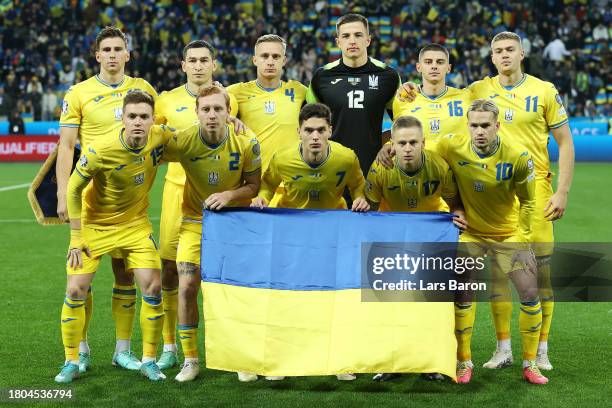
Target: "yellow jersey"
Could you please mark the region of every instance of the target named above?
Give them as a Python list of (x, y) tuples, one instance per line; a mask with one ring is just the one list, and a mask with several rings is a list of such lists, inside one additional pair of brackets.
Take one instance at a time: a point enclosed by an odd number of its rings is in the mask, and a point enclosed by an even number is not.
[[(204, 200), (211, 194), (239, 188), (243, 183), (243, 175), (253, 174), (261, 169), (260, 148), (254, 134), (249, 130), (246, 135), (236, 135), (233, 125), (226, 125), (226, 137), (217, 145), (208, 145), (202, 135), (199, 124), (177, 132), (176, 137), (172, 138), (164, 150), (164, 161), (179, 162), (185, 170), (186, 176), (182, 210), (184, 219), (201, 220)], [(230, 202), (228, 206), (249, 206), (251, 199), (238, 202)]]
[(508, 143), (506, 137), (498, 136), (498, 145), (495, 151), (486, 157), (482, 156), (473, 149), (471, 139), (466, 133), (442, 137), (438, 145), (439, 154), (449, 163), (456, 180), (468, 223), (467, 231), (472, 234), (483, 236), (508, 236), (517, 235), (526, 242), (531, 241), (532, 227), (535, 205), (535, 180), (534, 163), (528, 151), (516, 143)]
[[(156, 101), (155, 108), (155, 120), (157, 124), (166, 124), (180, 130), (190, 127), (198, 123), (198, 119), (195, 106), (196, 95), (188, 90), (187, 83), (172, 90), (163, 92)], [(185, 173), (180, 163), (172, 162), (168, 164), (168, 169), (165, 179), (175, 184), (184, 186), (186, 178)]]
[(425, 95), (422, 91), (417, 94), (416, 99), (412, 102), (402, 102), (396, 96), (393, 101), (393, 117), (395, 119), (401, 116), (414, 116), (422, 123), (424, 139), (425, 139), (425, 149), (435, 151), (438, 142), (441, 136), (447, 134), (464, 133), (467, 129), (467, 111), (471, 103), (471, 95), (469, 90), (447, 87), (442, 93), (436, 96), (431, 96)]
[(349, 188), (353, 200), (364, 196), (365, 181), (358, 160), (353, 150), (333, 141), (329, 141), (328, 154), (326, 160), (317, 166), (312, 166), (303, 160), (301, 149), (301, 142), (294, 142), (292, 146), (276, 152), (272, 158), (269, 166), (263, 176), (259, 196), (270, 202), (278, 186), (282, 182), (284, 186), (284, 191), (278, 203), (277, 207), (288, 208), (336, 209), (346, 208), (346, 203), (343, 197), (345, 187)]
[(499, 120), (501, 124), (499, 132), (505, 139), (507, 143), (514, 143), (515, 141), (529, 150), (533, 157), (538, 178), (546, 178), (550, 171), (549, 157), (547, 148), (550, 130), (562, 126), (568, 122), (568, 117), (559, 95), (553, 84), (539, 79), (530, 75), (524, 74), (522, 80), (512, 87), (505, 87), (500, 84), (498, 76), (481, 80), (473, 83), (469, 87), (473, 99), (482, 98), (489, 99), (496, 103), (500, 111)]
[(454, 180), (453, 173), (446, 161), (434, 151), (425, 151), (423, 155), (421, 168), (412, 174), (401, 169), (396, 158), (394, 167), (390, 169), (374, 162), (367, 176), (366, 189), (366, 196), (372, 203), (379, 203), (384, 199), (386, 205), (381, 211), (416, 212), (430, 212), (441, 211), (446, 208), (442, 200), (449, 201), (454, 199), (457, 195), (457, 186)]
[(60, 127), (71, 127), (79, 129), (78, 134), (79, 142), (83, 151), (87, 146), (105, 136), (114, 137), (123, 128), (122, 115), (123, 99), (128, 92), (136, 89), (144, 91), (152, 95), (156, 100), (157, 94), (153, 87), (146, 81), (140, 78), (133, 78), (126, 75), (120, 83), (112, 85), (105, 82), (96, 75), (71, 87), (64, 96), (60, 121)]
[(280, 87), (270, 91), (263, 88), (255, 81), (234, 84), (227, 88), (228, 92), (235, 97), (230, 112), (244, 122), (256, 135), (262, 149), (262, 172), (266, 170), (274, 153), (295, 144), (299, 139), (298, 130), (299, 124), (298, 119), (300, 110), (305, 100), (307, 88), (297, 81), (291, 80), (286, 82), (282, 81)]
[[(148, 195), (154, 180), (163, 153), (164, 147), (175, 134), (173, 129), (163, 125), (151, 127), (146, 145), (139, 149), (130, 148), (125, 142), (122, 128), (113, 135), (105, 135), (85, 148), (70, 178), (68, 189), (68, 209), (70, 218), (82, 218), (83, 223), (94, 228), (106, 229), (141, 221), (147, 217)], [(85, 188), (91, 180), (92, 187), (86, 189), (82, 203), (77, 192)]]

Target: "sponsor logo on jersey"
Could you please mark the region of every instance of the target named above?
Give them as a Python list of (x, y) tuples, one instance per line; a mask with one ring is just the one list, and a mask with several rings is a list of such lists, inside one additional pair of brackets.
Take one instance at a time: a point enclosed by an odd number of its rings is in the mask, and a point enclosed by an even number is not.
[(114, 114), (115, 120), (116, 120), (120, 121), (122, 118), (122, 107), (116, 107), (118, 108), (114, 108)]
[(430, 132), (433, 133), (439, 133), (440, 129), (440, 119), (430, 119)]
[(470, 162), (464, 161), (459, 161), (458, 164), (460, 166), (465, 166), (470, 164)]
[(68, 112), (68, 108), (69, 106), (67, 101), (65, 100), (63, 100), (62, 105), (62, 115), (64, 115)]
[(268, 101), (264, 102), (264, 112), (267, 114), (274, 114), (275, 112), (275, 102), (273, 101)]
[(319, 201), (320, 197), (320, 191), (318, 190), (310, 190), (309, 193), (309, 200), (315, 201)]
[(485, 190), (485, 186), (483, 182), (476, 180), (473, 185), (474, 187), (474, 191), (479, 192), (484, 192)]
[(514, 113), (515, 112), (511, 109), (506, 109), (504, 114), (504, 118), (506, 122), (512, 122)]
[(421, 107), (417, 107), (413, 109), (409, 112), (414, 113), (421, 109)]
[(377, 75), (369, 75), (369, 89), (373, 90), (377, 90), (378, 88), (379, 79)]
[(219, 173), (214, 171), (209, 171), (208, 176), (208, 184), (211, 185), (218, 185), (219, 183)]
[(184, 111), (188, 109), (186, 106), (182, 106), (178, 108), (177, 107), (176, 112), (180, 112)]
[(358, 78), (350, 77), (346, 80), (348, 81), (350, 85), (355, 86), (361, 82), (361, 78)]
[(140, 173), (135, 176), (134, 177), (134, 181), (136, 185), (140, 185), (144, 183), (144, 173)]
[(98, 102), (104, 98), (104, 97), (105, 96), (101, 95), (96, 97), (92, 100), (97, 103)]
[(118, 171), (122, 169), (128, 165), (122, 164), (118, 166), (114, 169)]
[(494, 94), (489, 96), (489, 99), (494, 99), (500, 95), (497, 93)]
[(293, 178), (291, 179), (295, 181), (303, 177), (302, 175), (298, 175), (290, 177)]
[(330, 81), (330, 83), (334, 85), (342, 80), (342, 78), (337, 78), (335, 79)]

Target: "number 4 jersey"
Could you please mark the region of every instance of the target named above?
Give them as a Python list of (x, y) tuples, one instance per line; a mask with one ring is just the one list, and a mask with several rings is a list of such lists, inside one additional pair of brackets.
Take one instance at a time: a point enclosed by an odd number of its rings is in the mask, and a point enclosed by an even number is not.
[(400, 83), (399, 74), (393, 69), (380, 61), (370, 58), (366, 64), (357, 68), (348, 67), (339, 59), (320, 68), (314, 73), (307, 95), (307, 103), (320, 102), (330, 107), (332, 114), (333, 140), (354, 150), (358, 157), (363, 173), (366, 174), (382, 145), (382, 124), (385, 108), (391, 109), (393, 100)]

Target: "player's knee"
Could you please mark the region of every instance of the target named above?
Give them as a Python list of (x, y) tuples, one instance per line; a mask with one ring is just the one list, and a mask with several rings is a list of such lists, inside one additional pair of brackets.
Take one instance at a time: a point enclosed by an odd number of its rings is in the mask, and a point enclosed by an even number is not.
[(519, 297), (520, 298), (522, 302), (530, 302), (534, 301), (538, 299), (538, 288), (535, 286), (531, 287), (529, 287), (523, 288), (518, 291)]
[(191, 280), (188, 281), (182, 280), (179, 284), (179, 298), (187, 299), (191, 299), (197, 297), (199, 289), (198, 283)]
[(160, 297), (161, 295), (161, 283), (158, 279), (157, 281), (147, 282), (141, 288), (141, 290), (144, 296), (153, 297)]
[(67, 286), (66, 292), (66, 296), (72, 299), (86, 299), (89, 285), (83, 285), (76, 282), (69, 282)]
[(112, 258), (112, 268), (116, 283), (120, 285), (130, 285), (134, 284), (134, 277), (132, 273), (128, 272), (125, 266), (124, 260), (120, 259)]
[(176, 262), (168, 260), (162, 259), (162, 284), (164, 288), (176, 288), (179, 282), (178, 277)]

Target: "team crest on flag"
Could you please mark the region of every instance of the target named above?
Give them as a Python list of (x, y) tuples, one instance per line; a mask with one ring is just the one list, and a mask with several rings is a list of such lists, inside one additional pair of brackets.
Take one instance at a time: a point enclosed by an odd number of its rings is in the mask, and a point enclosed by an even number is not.
[(122, 118), (122, 107), (116, 107), (118, 108), (114, 108), (114, 114), (115, 120), (116, 120), (120, 121)]
[(483, 192), (485, 191), (485, 187), (483, 182), (477, 180), (475, 181), (474, 182), (474, 191), (479, 192)]
[(208, 184), (211, 185), (218, 185), (219, 183), (219, 173), (214, 171), (210, 171), (208, 174)]
[(379, 79), (377, 75), (369, 75), (369, 89), (376, 90), (378, 89), (378, 79)]
[(273, 101), (268, 101), (264, 102), (264, 112), (267, 114), (274, 114), (275, 112), (275, 102)]
[(511, 109), (506, 109), (505, 113), (504, 118), (506, 122), (512, 122), (514, 113), (515, 112)]
[(431, 119), (430, 122), (430, 132), (433, 133), (439, 133), (440, 129), (440, 119)]
[(355, 86), (361, 82), (361, 78), (356, 78), (350, 77), (346, 80), (353, 86)]
[(134, 179), (135, 185), (140, 185), (144, 183), (144, 173), (140, 173), (135, 176), (134, 175)]

